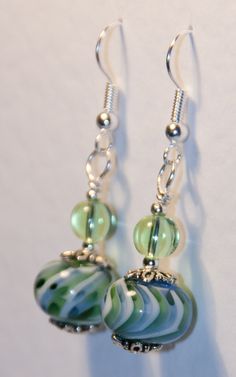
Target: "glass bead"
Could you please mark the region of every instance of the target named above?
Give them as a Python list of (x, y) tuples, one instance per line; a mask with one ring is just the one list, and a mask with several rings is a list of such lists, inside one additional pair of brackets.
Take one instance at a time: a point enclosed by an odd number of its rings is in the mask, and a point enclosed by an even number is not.
[(72, 228), (76, 235), (80, 238), (87, 243), (95, 243), (103, 240), (111, 235), (114, 230), (116, 223), (116, 217), (105, 204), (101, 203), (98, 199), (94, 199), (86, 202), (81, 202), (75, 206), (72, 212), (71, 218), (71, 222)]
[(105, 294), (110, 283), (115, 280), (115, 275), (111, 269), (85, 261), (79, 261), (72, 265), (61, 260), (57, 260), (49, 263), (43, 268), (36, 278), (34, 286), (34, 293), (37, 302), (44, 312), (53, 319), (62, 323), (80, 326), (84, 325), (88, 326), (101, 324), (102, 320), (101, 315), (101, 307)]
[(193, 302), (188, 292), (184, 289), (174, 284), (165, 283), (160, 281), (154, 281), (147, 283), (129, 278), (121, 278), (115, 282), (109, 287), (102, 313), (105, 325), (116, 335), (126, 340), (133, 340), (151, 344), (165, 344), (172, 343), (183, 337), (190, 328), (193, 318)]
[(134, 232), (134, 243), (137, 250), (146, 257), (150, 259), (156, 259), (169, 256), (177, 248), (179, 241), (179, 232), (174, 222), (163, 214), (159, 214), (157, 215), (152, 215), (145, 217), (139, 221), (135, 227)]

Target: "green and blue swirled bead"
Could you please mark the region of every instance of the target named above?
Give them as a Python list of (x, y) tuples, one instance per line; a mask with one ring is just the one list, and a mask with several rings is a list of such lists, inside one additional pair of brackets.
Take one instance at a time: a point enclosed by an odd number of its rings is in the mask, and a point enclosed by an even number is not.
[(83, 326), (98, 325), (102, 323), (101, 312), (101, 307), (105, 293), (109, 285), (114, 279), (114, 273), (108, 268), (87, 262), (77, 262), (73, 266), (61, 260), (57, 260), (47, 264), (38, 275), (35, 282), (34, 289), (36, 301), (45, 313), (55, 320), (67, 324), (72, 324), (78, 326)]
[(188, 330), (192, 322), (193, 310), (192, 300), (187, 292), (183, 289), (174, 284), (170, 284), (159, 281), (151, 282), (137, 281), (130, 278), (121, 278), (115, 282), (110, 286), (107, 294), (103, 311), (103, 315), (104, 321), (107, 327), (112, 330), (115, 335), (127, 340), (137, 341), (149, 344), (160, 344), (162, 345), (174, 342), (181, 338)]
[[(103, 310), (103, 318), (107, 327), (112, 330), (115, 338), (119, 340), (125, 349), (130, 349), (131, 345), (140, 344), (150, 350), (151, 347), (175, 342), (184, 336), (189, 329), (193, 319), (193, 304), (191, 296), (185, 288), (180, 287), (175, 284), (174, 279), (168, 279), (164, 280), (158, 277), (159, 270), (151, 265), (142, 269), (143, 273), (139, 275), (139, 270), (135, 270), (135, 276), (128, 275), (111, 284), (107, 293)], [(138, 251), (145, 256), (146, 260), (149, 261), (169, 256), (177, 248), (179, 241), (179, 232), (174, 222), (162, 213), (147, 216), (139, 221), (134, 230), (134, 243)]]
[[(85, 328), (91, 326), (99, 326), (102, 322), (101, 309), (104, 297), (109, 285), (113, 282), (116, 276), (112, 269), (105, 264), (99, 264), (83, 258), (78, 260), (75, 258), (71, 261), (67, 261), (63, 259), (51, 262), (43, 268), (36, 278), (34, 286), (34, 293), (37, 302), (44, 312), (50, 316), (54, 323), (60, 324), (71, 325)], [(75, 233), (84, 241), (85, 245), (98, 242), (110, 237), (116, 224), (116, 220), (114, 215), (111, 211), (108, 206), (96, 199), (80, 203), (72, 210), (71, 221), (72, 227)]]

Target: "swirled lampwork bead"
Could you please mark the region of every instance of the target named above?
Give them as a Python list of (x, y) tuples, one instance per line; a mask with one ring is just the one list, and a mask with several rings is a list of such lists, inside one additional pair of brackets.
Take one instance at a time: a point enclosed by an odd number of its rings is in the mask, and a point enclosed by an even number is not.
[(49, 315), (53, 323), (62, 328), (66, 327), (72, 329), (76, 332), (83, 330), (87, 330), (94, 326), (98, 326), (102, 323), (101, 312), (101, 307), (105, 293), (110, 283), (114, 281), (115, 275), (110, 268), (87, 261), (76, 261), (72, 264), (61, 260), (57, 260), (49, 263), (43, 268), (36, 278), (34, 286), (34, 293), (37, 302), (44, 312)]
[[(158, 348), (158, 346), (174, 342), (182, 338), (189, 329), (192, 321), (193, 313), (193, 306), (191, 298), (185, 289), (181, 288), (175, 284), (153, 279), (148, 282), (131, 278), (121, 278), (112, 284), (109, 288), (103, 310), (103, 316), (106, 326), (113, 331), (113, 339), (118, 339), (121, 344), (124, 348), (136, 352), (147, 352), (152, 348)], [(152, 271), (151, 279), (156, 274)]]

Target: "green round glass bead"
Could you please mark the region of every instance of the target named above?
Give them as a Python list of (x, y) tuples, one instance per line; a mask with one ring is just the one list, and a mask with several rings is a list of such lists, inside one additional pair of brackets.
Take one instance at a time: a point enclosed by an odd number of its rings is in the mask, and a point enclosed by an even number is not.
[(93, 199), (88, 201), (77, 204), (72, 211), (71, 218), (71, 222), (72, 228), (76, 235), (80, 238), (87, 243), (95, 243), (103, 240), (109, 237), (113, 230), (115, 225), (115, 216), (106, 205), (102, 203), (97, 199)]
[(178, 245), (179, 241), (179, 232), (174, 222), (163, 214), (156, 215), (152, 215), (145, 217), (139, 221), (134, 230), (134, 243), (137, 250), (146, 257), (150, 259), (156, 259), (169, 256), (170, 254), (174, 252)]

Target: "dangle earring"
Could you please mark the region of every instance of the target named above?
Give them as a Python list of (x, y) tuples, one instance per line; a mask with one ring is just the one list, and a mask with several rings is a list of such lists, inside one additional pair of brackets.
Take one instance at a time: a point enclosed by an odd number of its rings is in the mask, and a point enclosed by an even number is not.
[(174, 180), (177, 168), (182, 157), (181, 143), (187, 138), (183, 131), (184, 127), (181, 123), (185, 92), (175, 80), (170, 67), (171, 54), (177, 40), (184, 34), (190, 33), (191, 29), (178, 34), (171, 44), (167, 52), (166, 63), (168, 73), (173, 82), (177, 86), (171, 118), (171, 122), (166, 128), (166, 134), (170, 142), (163, 155), (164, 162), (158, 174), (156, 202), (151, 205), (151, 215), (145, 217), (139, 221), (135, 227), (133, 236), (136, 249), (144, 256), (143, 267), (135, 270), (130, 270), (124, 277), (111, 284), (107, 293), (103, 310), (103, 316), (106, 326), (113, 331), (112, 339), (114, 343), (134, 353), (154, 350), (158, 351), (164, 345), (176, 342), (186, 334), (190, 328), (193, 318), (193, 302), (191, 296), (186, 289), (176, 284), (176, 277), (169, 273), (161, 272), (157, 264), (162, 258), (170, 256), (175, 250), (179, 243), (179, 232), (175, 222), (166, 215), (166, 208), (171, 199), (170, 192), (170, 187)]
[[(101, 59), (101, 50), (102, 44), (110, 30), (117, 26), (121, 26), (121, 21), (119, 20), (104, 29), (100, 35), (96, 45), (96, 61), (108, 80), (106, 85), (104, 106), (103, 110), (97, 117), (96, 121), (100, 131), (95, 140), (95, 150), (89, 155), (86, 165), (86, 171), (89, 182), (89, 189), (87, 195), (87, 200), (76, 205), (71, 213), (71, 225), (74, 232), (83, 242), (81, 249), (74, 251), (66, 251), (61, 253), (61, 259), (48, 263), (37, 276), (34, 287), (34, 292), (37, 303), (50, 318), (50, 322), (60, 328), (73, 333), (100, 328), (102, 323), (101, 308), (107, 288), (116, 278), (116, 274), (108, 263), (97, 251), (96, 245), (108, 238), (113, 234), (116, 226), (116, 217), (110, 207), (99, 199), (103, 180), (113, 167), (115, 159), (115, 153), (113, 147), (113, 129), (118, 123), (118, 87), (113, 83), (111, 75), (105, 69)], [(105, 167), (101, 168), (103, 162)]]

